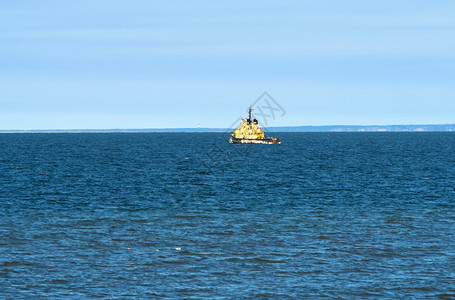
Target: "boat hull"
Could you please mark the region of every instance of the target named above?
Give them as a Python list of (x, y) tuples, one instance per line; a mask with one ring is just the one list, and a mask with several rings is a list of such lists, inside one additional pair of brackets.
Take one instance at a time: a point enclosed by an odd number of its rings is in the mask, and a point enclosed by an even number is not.
[(279, 139), (273, 138), (253, 139), (239, 139), (232, 136), (231, 136), (229, 142), (235, 144), (281, 144), (281, 142)]

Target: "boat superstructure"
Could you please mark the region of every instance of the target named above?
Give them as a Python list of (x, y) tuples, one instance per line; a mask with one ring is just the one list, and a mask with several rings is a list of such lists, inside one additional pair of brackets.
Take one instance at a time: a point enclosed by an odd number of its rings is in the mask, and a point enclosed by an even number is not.
[(260, 128), (257, 119), (252, 119), (252, 108), (250, 105), (248, 113), (248, 119), (242, 119), (240, 125), (238, 129), (234, 130), (234, 132), (230, 137), (230, 143), (239, 144), (281, 144), (281, 141), (279, 139), (272, 137), (265, 137), (264, 131)]

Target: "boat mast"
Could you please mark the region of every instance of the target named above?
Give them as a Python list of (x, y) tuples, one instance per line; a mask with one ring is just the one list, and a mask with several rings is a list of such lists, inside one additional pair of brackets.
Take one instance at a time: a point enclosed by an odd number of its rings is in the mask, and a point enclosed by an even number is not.
[(252, 118), (251, 115), (252, 111), (252, 108), (250, 104), (248, 114), (248, 118), (251, 122)]

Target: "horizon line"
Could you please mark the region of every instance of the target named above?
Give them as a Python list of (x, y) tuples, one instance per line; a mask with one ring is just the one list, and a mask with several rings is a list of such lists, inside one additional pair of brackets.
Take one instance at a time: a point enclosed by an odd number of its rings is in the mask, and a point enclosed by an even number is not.
[[(263, 126), (262, 128), (266, 130), (275, 131), (285, 130), (283, 132), (299, 132), (314, 131), (331, 132), (356, 131), (360, 132), (367, 131), (373, 132), (380, 131), (455, 131), (455, 123), (450, 123), (448, 124), (401, 124), (379, 125), (318, 125), (278, 126)], [(236, 128), (218, 127), (177, 127), (175, 128), (108, 128), (102, 129), (98, 128), (86, 129), (0, 129), (0, 133), (54, 133), (74, 132), (72, 133), (82, 132), (217, 132), (234, 130)]]

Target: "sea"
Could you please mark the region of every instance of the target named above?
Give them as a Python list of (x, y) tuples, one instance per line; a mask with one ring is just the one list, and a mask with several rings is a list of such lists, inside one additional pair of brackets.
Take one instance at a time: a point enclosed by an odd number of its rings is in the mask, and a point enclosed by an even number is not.
[(17, 133), (0, 134), (0, 299), (76, 299), (95, 298), (118, 299), (321, 299), (455, 299), (455, 132), (324, 133), (279, 133), (272, 133), (282, 141), (282, 145), (229, 145), (227, 133)]

